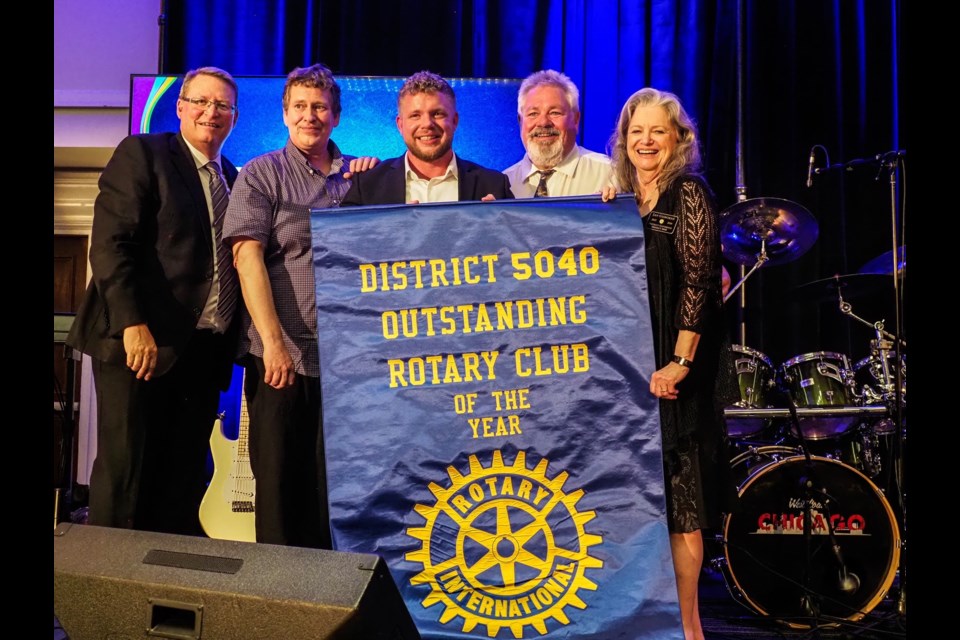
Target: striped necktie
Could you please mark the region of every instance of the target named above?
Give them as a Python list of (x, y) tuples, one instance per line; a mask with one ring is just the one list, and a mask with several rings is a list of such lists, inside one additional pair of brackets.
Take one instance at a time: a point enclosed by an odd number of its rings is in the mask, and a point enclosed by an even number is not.
[(548, 197), (547, 180), (556, 170), (549, 170), (547, 171), (538, 171), (540, 178), (534, 197)]
[(227, 187), (223, 179), (218, 163), (211, 161), (204, 167), (210, 173), (210, 184), (211, 200), (213, 208), (213, 222), (215, 238), (215, 245), (217, 249), (217, 263), (219, 287), (219, 292), (217, 312), (224, 323), (225, 327), (229, 327), (235, 309), (238, 292), (238, 279), (233, 263), (231, 250), (223, 242), (222, 229), (229, 198)]

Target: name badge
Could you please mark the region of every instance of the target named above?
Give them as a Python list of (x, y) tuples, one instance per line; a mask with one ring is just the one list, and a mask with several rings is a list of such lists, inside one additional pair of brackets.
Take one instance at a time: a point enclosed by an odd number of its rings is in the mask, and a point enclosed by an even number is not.
[(653, 210), (649, 215), (650, 227), (652, 231), (673, 235), (677, 226), (678, 216), (673, 214), (661, 213)]

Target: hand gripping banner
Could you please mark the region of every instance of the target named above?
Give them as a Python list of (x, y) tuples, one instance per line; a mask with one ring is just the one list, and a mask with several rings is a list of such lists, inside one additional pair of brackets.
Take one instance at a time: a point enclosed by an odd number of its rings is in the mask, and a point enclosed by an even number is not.
[(683, 639), (666, 524), (658, 409), (647, 389), (654, 365), (641, 223), (633, 197), (602, 204), (598, 196), (314, 210), (312, 214), (325, 446), (332, 532), (336, 550), (379, 554), (385, 559), (423, 638), (570, 638)]

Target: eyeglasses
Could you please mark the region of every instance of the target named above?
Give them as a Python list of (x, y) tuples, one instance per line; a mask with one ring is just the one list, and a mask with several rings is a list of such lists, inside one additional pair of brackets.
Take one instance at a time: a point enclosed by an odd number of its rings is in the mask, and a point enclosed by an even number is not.
[(179, 99), (189, 103), (202, 111), (206, 111), (213, 105), (217, 111), (224, 114), (234, 114), (237, 110), (237, 105), (231, 105), (225, 102), (211, 100), (204, 98), (187, 98), (180, 95)]

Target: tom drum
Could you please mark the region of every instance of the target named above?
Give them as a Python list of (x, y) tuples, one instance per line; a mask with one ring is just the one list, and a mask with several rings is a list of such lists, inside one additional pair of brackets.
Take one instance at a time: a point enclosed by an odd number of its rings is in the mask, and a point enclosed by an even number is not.
[[(797, 407), (809, 408), (839, 406), (855, 406), (857, 402), (848, 357), (839, 353), (821, 351), (799, 355), (783, 363), (781, 367), (783, 383)], [(799, 418), (799, 422), (803, 437), (813, 440), (837, 437), (858, 422), (857, 416), (819, 416)]]
[[(739, 384), (740, 398), (733, 406), (744, 408), (773, 408), (772, 393), (775, 388), (775, 369), (770, 359), (762, 353), (744, 345), (732, 345)], [(729, 437), (736, 439), (753, 437), (764, 431), (770, 425), (770, 420), (763, 418), (741, 418), (728, 418), (726, 422)]]

